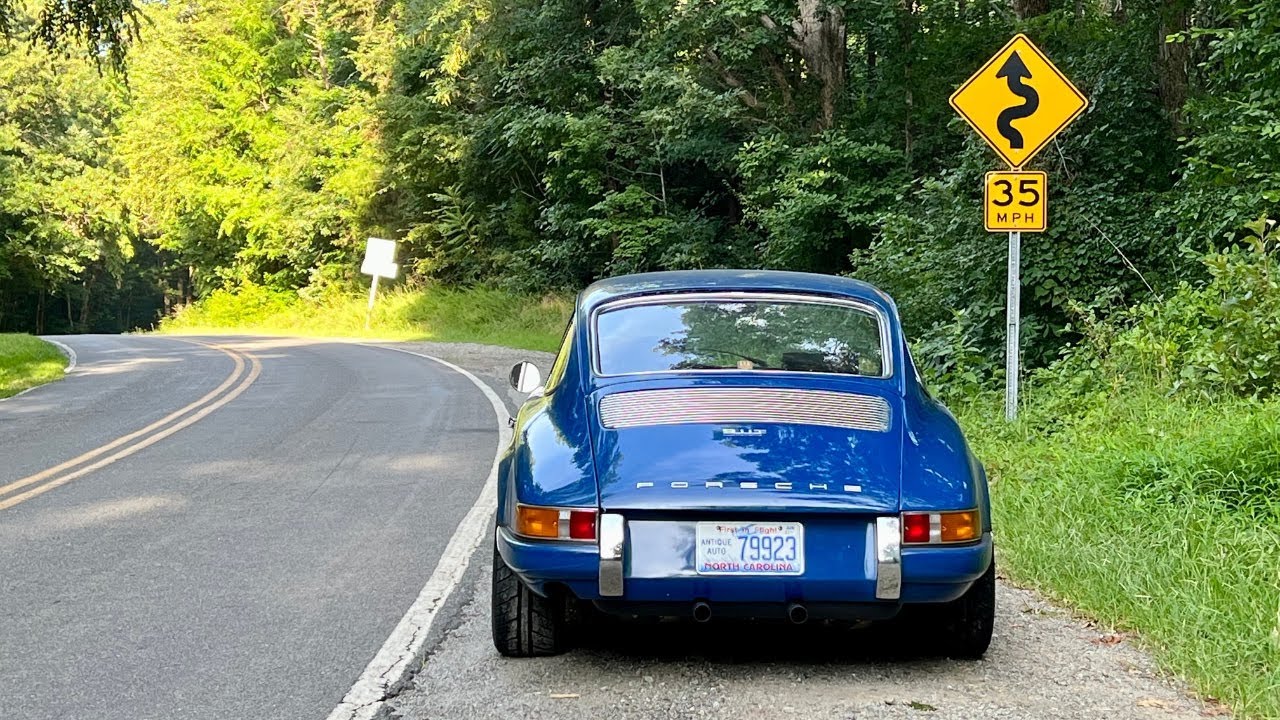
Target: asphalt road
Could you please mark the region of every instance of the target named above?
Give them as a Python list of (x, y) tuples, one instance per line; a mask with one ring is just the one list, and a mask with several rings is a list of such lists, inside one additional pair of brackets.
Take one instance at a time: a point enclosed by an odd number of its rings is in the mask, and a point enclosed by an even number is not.
[(336, 706), (413, 602), (490, 471), (498, 436), (493, 407), (467, 378), (423, 358), (361, 345), (255, 339), (79, 336), (59, 338), (78, 354), (78, 367), (66, 379), (0, 403), (0, 717), (30, 719), (323, 718)]

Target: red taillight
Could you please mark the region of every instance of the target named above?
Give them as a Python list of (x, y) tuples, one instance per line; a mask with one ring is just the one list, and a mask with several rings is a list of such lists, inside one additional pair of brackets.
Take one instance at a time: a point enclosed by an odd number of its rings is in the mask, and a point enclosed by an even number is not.
[(930, 519), (928, 514), (908, 514), (903, 516), (903, 543), (928, 543), (930, 538)]
[(571, 539), (592, 540), (596, 539), (596, 513), (593, 511), (575, 511), (570, 512), (569, 523), (569, 536)]

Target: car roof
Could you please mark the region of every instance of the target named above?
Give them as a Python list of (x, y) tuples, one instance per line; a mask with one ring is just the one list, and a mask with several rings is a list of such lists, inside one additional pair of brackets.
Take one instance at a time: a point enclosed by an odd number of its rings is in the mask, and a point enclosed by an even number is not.
[(881, 290), (865, 282), (843, 276), (788, 271), (715, 269), (657, 272), (627, 275), (597, 281), (583, 290), (579, 297), (578, 304), (580, 308), (588, 311), (612, 300), (640, 295), (682, 292), (725, 291), (804, 293), (856, 299), (878, 305), (895, 315), (896, 309), (891, 298)]

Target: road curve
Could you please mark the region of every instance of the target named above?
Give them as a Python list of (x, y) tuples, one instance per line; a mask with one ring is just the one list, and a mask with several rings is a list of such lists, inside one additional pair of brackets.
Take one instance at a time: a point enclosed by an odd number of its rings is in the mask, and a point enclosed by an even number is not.
[(413, 602), (490, 471), (498, 435), (492, 406), (467, 378), (422, 358), (362, 345), (295, 340), (129, 336), (58, 337), (78, 354), (78, 367), (66, 379), (0, 403), (0, 679), (0, 702), (7, 718), (323, 718), (336, 706)]

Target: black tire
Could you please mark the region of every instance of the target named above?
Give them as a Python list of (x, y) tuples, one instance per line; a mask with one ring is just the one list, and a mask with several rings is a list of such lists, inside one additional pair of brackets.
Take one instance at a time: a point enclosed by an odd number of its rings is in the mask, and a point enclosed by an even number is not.
[(941, 652), (949, 657), (961, 659), (980, 659), (989, 647), (994, 628), (996, 583), (995, 561), (994, 557), (988, 569), (959, 599), (931, 609), (932, 630), (938, 634)]
[(529, 589), (506, 564), (495, 546), (494, 550), (491, 593), (492, 634), (495, 647), (503, 656), (520, 658), (555, 655), (565, 651), (567, 637), (564, 604), (555, 598), (541, 596)]

